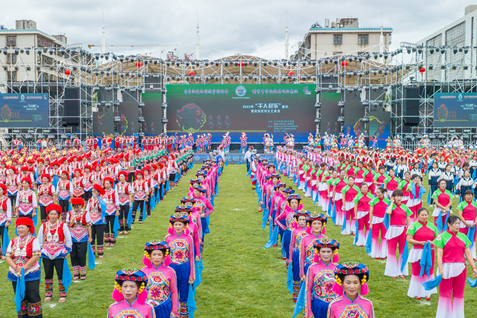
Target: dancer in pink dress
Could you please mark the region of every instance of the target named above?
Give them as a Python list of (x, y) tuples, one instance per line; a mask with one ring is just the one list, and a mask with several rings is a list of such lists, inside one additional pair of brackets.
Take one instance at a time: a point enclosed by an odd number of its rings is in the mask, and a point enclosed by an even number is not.
[(327, 318), (345, 318), (350, 317), (371, 318), (375, 317), (373, 305), (371, 301), (363, 297), (367, 294), (369, 290), (367, 284), (369, 277), (369, 269), (363, 264), (351, 262), (341, 264), (337, 265), (334, 271), (335, 275), (335, 282), (333, 289), (339, 297), (331, 302), (328, 307)]

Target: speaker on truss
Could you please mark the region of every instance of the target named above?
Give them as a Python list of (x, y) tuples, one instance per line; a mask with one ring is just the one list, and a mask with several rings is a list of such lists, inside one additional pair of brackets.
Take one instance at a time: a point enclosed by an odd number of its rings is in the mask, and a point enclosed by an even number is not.
[(410, 126), (415, 126), (419, 124), (419, 87), (405, 87), (404, 90), (403, 119), (405, 125)]

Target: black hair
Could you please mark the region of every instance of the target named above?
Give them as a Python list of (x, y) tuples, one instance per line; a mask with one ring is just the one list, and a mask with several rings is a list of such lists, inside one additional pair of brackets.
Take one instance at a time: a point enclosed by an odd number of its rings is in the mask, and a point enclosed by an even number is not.
[(393, 191), (392, 195), (393, 197), (398, 196), (403, 196), (403, 191), (401, 189), (397, 189)]
[(456, 215), (452, 215), (448, 217), (447, 222), (448, 225), (452, 225), (458, 221), (460, 221), (459, 217), (455, 216)]
[(379, 190), (382, 194), (385, 194), (385, 189), (383, 187), (379, 187), (375, 190)]
[(472, 195), (473, 196), (474, 195), (472, 190), (466, 190), (465, 194), (464, 195), (464, 196), (468, 194)]
[(425, 211), (429, 214), (428, 210), (425, 208), (423, 207), (419, 209), (418, 212), (418, 217), (420, 215), (422, 211)]
[[(135, 281), (134, 282), (137, 286), (138, 289), (140, 289), (141, 285), (145, 282), (141, 282)], [(124, 282), (126, 281), (120, 280), (122, 281), (118, 281), (118, 284), (122, 287)]]
[(415, 174), (414, 173), (411, 177), (412, 180), (416, 178), (417, 177), (421, 177), (419, 175)]

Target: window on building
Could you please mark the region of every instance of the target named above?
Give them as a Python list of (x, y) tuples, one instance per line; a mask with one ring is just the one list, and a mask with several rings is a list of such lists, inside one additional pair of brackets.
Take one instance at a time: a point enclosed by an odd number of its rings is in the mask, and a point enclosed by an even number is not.
[(359, 34), (358, 37), (358, 45), (368, 45), (369, 43), (369, 35), (367, 34)]
[(17, 56), (16, 54), (12, 54), (8, 53), (6, 57), (6, 64), (10, 64), (12, 65), (16, 64), (17, 60)]
[(333, 52), (333, 56), (341, 56), (343, 53), (344, 52)]
[(53, 58), (43, 55), (42, 56), (42, 61), (43, 65), (53, 65)]
[(16, 36), (6, 36), (6, 44), (7, 48), (9, 46), (16, 46)]
[(14, 82), (18, 81), (17, 80), (17, 71), (7, 71), (7, 81)]
[(342, 34), (335, 34), (334, 37), (334, 45), (342, 45)]

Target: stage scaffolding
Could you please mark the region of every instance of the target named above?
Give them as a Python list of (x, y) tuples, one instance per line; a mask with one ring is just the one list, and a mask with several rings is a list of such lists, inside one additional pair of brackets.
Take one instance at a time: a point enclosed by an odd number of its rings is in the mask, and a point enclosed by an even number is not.
[[(160, 110), (162, 114), (163, 131), (167, 133), (167, 85), (192, 83), (201, 84), (257, 84), (308, 83), (317, 89), (315, 131), (320, 132), (321, 118), (321, 93), (355, 91), (360, 93), (365, 131), (369, 134), (369, 113), (371, 107), (381, 107), (391, 115), (390, 134), (412, 142), (427, 133), (434, 140), (445, 141), (454, 137), (464, 137), (469, 143), (477, 139), (477, 129), (466, 127), (451, 129), (433, 127), (435, 93), (453, 92), (468, 93), (477, 91), (476, 48), (419, 46), (409, 43), (401, 43), (399, 48), (390, 52), (363, 53), (358, 55), (330, 56), (314, 60), (268, 60), (253, 56), (239, 54), (214, 60), (162, 59), (140, 55), (117, 55), (113, 53), (92, 53), (79, 46), (48, 48), (0, 48), (0, 54), (15, 58), (0, 64), (0, 72), (7, 72), (6, 80), (0, 80), (0, 89), (5, 93), (48, 93), (50, 97), (50, 117), (48, 130), (34, 129), (33, 138), (48, 137), (58, 140), (65, 139), (70, 134), (84, 138), (92, 133), (92, 118), (95, 111), (113, 112), (117, 117), (119, 104), (126, 99), (138, 102), (139, 120), (142, 121), (142, 107), (141, 92), (162, 92), (162, 102)], [(71, 127), (65, 114), (64, 92), (68, 88), (80, 88), (79, 127)], [(419, 115), (407, 115), (405, 90), (410, 87), (419, 87)], [(341, 94), (339, 105), (342, 115), (338, 118), (342, 132), (346, 106), (346, 94)], [(23, 57), (31, 54), (36, 57), (28, 64)], [(414, 116), (417, 123), (410, 126), (407, 122)], [(15, 137), (15, 133), (10, 129), (10, 137)], [(16, 73), (25, 76), (12, 76)]]

